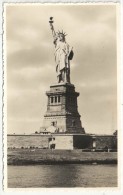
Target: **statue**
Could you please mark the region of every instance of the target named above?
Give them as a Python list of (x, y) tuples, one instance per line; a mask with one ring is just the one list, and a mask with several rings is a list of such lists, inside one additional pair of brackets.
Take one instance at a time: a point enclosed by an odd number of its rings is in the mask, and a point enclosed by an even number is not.
[(59, 32), (55, 32), (53, 25), (53, 17), (50, 17), (50, 21), (49, 21), (52, 32), (52, 33), (54, 40), (53, 42), (55, 46), (55, 57), (56, 67), (57, 77), (58, 83), (63, 82), (70, 83), (70, 60), (72, 60), (73, 56), (73, 51), (68, 44), (65, 39), (66, 34), (62, 31), (63, 32), (57, 31)]

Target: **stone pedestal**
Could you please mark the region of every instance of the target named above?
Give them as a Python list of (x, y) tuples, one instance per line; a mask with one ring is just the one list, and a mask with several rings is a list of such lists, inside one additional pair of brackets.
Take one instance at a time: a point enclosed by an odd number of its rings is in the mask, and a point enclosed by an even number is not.
[(56, 128), (55, 132), (60, 133), (85, 133), (83, 128), (82, 127), (80, 119), (80, 116), (78, 112), (77, 105), (77, 97), (79, 96), (79, 92), (75, 92), (75, 86), (69, 83), (59, 83), (50, 86), (50, 91), (47, 91), (46, 94), (48, 97), (47, 110), (45, 116), (44, 114), (43, 128), (50, 129), (50, 125), (51, 126), (57, 127)]

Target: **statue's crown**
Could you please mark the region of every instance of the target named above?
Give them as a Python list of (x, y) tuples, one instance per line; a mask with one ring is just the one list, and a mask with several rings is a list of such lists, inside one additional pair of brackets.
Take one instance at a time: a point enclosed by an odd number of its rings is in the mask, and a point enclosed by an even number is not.
[(67, 35), (64, 31), (63, 33), (63, 30), (61, 31), (56, 32), (58, 33), (59, 36), (61, 34), (65, 37)]

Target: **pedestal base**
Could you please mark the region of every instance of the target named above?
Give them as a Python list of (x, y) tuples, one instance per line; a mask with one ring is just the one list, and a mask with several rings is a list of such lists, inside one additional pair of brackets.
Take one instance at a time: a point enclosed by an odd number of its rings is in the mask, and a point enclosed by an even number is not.
[(43, 128), (50, 130), (50, 126), (55, 126), (54, 131), (58, 133), (85, 133), (84, 128), (83, 129), (81, 124), (80, 117), (80, 116), (78, 112), (77, 105), (77, 97), (79, 96), (79, 92), (75, 92), (75, 86), (69, 83), (60, 83), (55, 85), (50, 86), (50, 91), (47, 91), (46, 94), (48, 97), (47, 111), (45, 115), (44, 114)]

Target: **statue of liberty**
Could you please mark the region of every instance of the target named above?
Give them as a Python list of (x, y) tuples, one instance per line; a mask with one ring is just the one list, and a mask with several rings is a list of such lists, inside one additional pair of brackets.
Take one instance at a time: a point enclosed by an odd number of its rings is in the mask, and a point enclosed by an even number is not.
[(68, 44), (65, 39), (66, 33), (58, 31), (59, 32), (55, 32), (53, 25), (53, 17), (50, 17), (50, 21), (49, 21), (52, 32), (52, 33), (54, 40), (53, 42), (55, 46), (55, 58), (56, 66), (57, 78), (59, 84), (61, 82), (70, 83), (70, 60), (72, 60), (73, 56), (73, 51)]

